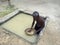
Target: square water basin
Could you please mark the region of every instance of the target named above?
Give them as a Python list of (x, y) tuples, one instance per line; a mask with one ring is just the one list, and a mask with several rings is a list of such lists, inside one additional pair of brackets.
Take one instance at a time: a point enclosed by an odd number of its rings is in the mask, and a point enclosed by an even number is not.
[(25, 34), (25, 30), (26, 28), (30, 28), (33, 20), (32, 16), (29, 15), (24, 13), (19, 13), (21, 14), (18, 14), (6, 22), (1, 25), (1, 27), (11, 32), (12, 32), (17, 35), (21, 37), (27, 41), (33, 43), (34, 43), (38, 40), (36, 38), (38, 37), (36, 35), (30, 36), (29, 36)]

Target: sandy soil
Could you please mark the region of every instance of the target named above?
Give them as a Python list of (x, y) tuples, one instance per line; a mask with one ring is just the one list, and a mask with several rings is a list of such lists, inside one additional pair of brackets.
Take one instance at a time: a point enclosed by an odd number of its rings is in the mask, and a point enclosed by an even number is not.
[[(39, 11), (40, 15), (45, 16), (49, 16), (49, 20), (46, 28), (45, 29), (43, 34), (40, 38), (40, 40), (39, 40), (37, 45), (60, 45), (60, 19), (59, 21), (60, 17), (60, 5), (59, 7), (60, 3), (59, 5), (54, 3), (46, 3), (45, 1), (44, 5), (42, 2), (41, 6), (39, 1), (33, 1), (28, 4), (29, 3), (26, 3), (30, 1), (26, 1), (24, 2), (21, 0), (21, 4), (20, 1), (15, 1), (15, 2), (12, 0), (13, 1), (12, 5), (13, 4), (17, 7), (15, 8), (20, 8), (22, 10), (27, 11), (31, 13), (36, 10)], [(24, 45), (30, 45), (30, 44), (26, 42), (22, 39), (11, 33), (4, 30), (0, 27), (0, 45), (21, 45), (19, 44)], [(59, 1), (58, 0), (58, 2), (59, 2)], [(33, 2), (34, 2), (34, 3), (33, 4)]]

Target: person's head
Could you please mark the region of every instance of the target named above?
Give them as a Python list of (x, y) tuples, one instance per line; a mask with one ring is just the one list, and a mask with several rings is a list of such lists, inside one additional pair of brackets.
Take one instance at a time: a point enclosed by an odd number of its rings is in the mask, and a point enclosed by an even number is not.
[(32, 15), (35, 17), (40, 15), (39, 14), (37, 11), (36, 11), (34, 11)]

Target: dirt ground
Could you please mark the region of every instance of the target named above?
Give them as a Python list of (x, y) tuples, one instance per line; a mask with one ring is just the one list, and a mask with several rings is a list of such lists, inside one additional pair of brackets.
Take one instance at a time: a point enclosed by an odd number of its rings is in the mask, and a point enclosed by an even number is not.
[[(47, 27), (45, 29), (43, 34), (38, 42), (38, 44), (36, 45), (60, 45), (60, 19), (59, 21), (60, 17), (60, 5), (59, 7), (60, 3), (59, 5), (54, 3), (46, 3), (46, 2), (43, 4), (41, 6), (38, 0), (37, 2), (33, 0), (31, 3), (31, 0), (29, 4), (27, 3), (28, 1), (23, 2), (22, 0), (21, 0), (21, 4), (20, 1), (17, 1), (15, 0), (15, 2), (12, 0), (13, 1), (12, 5), (13, 4), (17, 7), (15, 8), (20, 8), (22, 10), (27, 11), (31, 13), (36, 10), (39, 11), (40, 15), (45, 16), (49, 16), (49, 20), (47, 24)], [(0, 45), (32, 45), (30, 44), (17, 36), (12, 33), (5, 30), (1, 28), (1, 25), (0, 28)], [(33, 2), (34, 2), (34, 3), (33, 4)]]

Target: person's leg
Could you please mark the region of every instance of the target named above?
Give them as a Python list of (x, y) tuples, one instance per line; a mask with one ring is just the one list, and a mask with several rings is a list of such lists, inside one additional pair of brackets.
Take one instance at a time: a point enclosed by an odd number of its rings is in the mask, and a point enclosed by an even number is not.
[(35, 34), (39, 35), (40, 31), (37, 31), (41, 28), (36, 22), (35, 29), (37, 33)]
[(37, 22), (34, 29), (37, 31), (38, 29), (38, 27)]
[(37, 31), (37, 34), (41, 34), (39, 33), (41, 32), (43, 28), (40, 27)]

